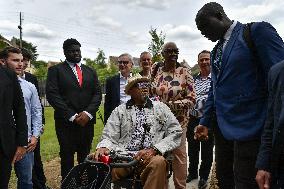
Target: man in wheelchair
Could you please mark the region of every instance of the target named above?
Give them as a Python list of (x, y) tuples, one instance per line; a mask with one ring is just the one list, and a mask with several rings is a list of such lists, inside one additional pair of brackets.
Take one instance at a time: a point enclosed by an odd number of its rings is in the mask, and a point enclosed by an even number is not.
[(139, 162), (138, 166), (134, 169), (128, 168), (114, 168), (112, 171), (112, 181), (114, 182), (127, 176), (133, 173), (138, 175), (142, 182), (144, 189), (155, 189), (159, 188), (163, 189), (168, 187), (167, 174), (167, 162), (163, 155), (167, 152), (171, 151), (180, 145), (182, 130), (179, 123), (166, 104), (158, 101), (154, 101), (149, 98), (150, 80), (147, 78), (139, 75), (129, 79), (125, 89), (126, 94), (130, 95), (131, 99), (126, 103), (115, 108), (109, 118), (103, 131), (101, 139), (93, 156), (95, 160), (98, 160), (100, 155), (108, 155), (111, 149), (117, 152), (127, 153), (133, 155)]

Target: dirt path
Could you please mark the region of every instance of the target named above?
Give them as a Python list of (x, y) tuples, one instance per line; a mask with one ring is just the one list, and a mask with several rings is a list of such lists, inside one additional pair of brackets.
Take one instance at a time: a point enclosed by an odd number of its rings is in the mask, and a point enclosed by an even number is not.
[(61, 176), (60, 175), (60, 158), (58, 157), (54, 159), (53, 159), (50, 161), (44, 163), (44, 167), (45, 175), (47, 179), (47, 185), (52, 189), (60, 189)]

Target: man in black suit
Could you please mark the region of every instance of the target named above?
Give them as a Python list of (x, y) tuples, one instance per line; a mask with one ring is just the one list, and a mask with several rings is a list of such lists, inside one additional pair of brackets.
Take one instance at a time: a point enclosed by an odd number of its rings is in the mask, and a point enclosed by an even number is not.
[[(32, 174), (33, 188), (35, 189), (45, 189), (49, 188), (46, 185), (46, 178), (44, 174), (44, 171), (40, 153), (40, 138), (38, 138), (37, 144), (35, 150), (32, 152), (34, 152), (34, 156), (33, 175)], [(23, 72), (21, 77), (27, 81), (35, 85), (36, 88), (39, 96), (40, 96), (38, 81), (36, 76), (30, 73), (25, 71), (29, 64), (32, 59), (32, 54), (28, 49), (22, 48), (23, 62)], [(42, 123), (44, 126), (45, 122), (44, 111), (43, 105), (42, 107)]]
[(257, 182), (260, 189), (277, 188), (284, 188), (284, 61), (282, 61), (271, 68), (271, 69), (268, 75), (268, 88), (269, 94), (268, 103), (268, 107), (266, 120), (261, 140), (261, 145), (259, 151), (258, 157), (256, 163), (256, 167), (258, 170), (256, 177)]
[[(11, 171), (11, 163), (14, 163), (22, 158), (26, 151), (25, 145), (26, 147), (28, 144), (28, 128), (26, 118), (25, 106), (24, 104), (23, 95), (16, 74), (12, 71), (7, 69), (0, 65), (0, 130), (0, 189), (7, 189), (10, 177)], [(15, 52), (1, 51), (0, 54), (0, 59), (6, 59), (10, 53), (12, 54)]]
[(63, 180), (74, 165), (74, 155), (77, 151), (77, 159), (78, 163), (82, 163), (89, 153), (94, 133), (94, 124), (96, 121), (96, 114), (101, 102), (101, 90), (97, 75), (95, 71), (89, 67), (82, 64), (81, 61), (81, 53), (80, 49), (81, 45), (77, 40), (72, 38), (64, 41), (63, 46), (64, 54), (66, 58), (64, 62), (49, 68), (48, 73), (46, 87), (46, 93), (48, 102), (52, 105), (55, 110), (54, 116), (56, 132), (60, 147), (61, 169), (61, 175)]
[(131, 55), (127, 53), (123, 53), (125, 54), (121, 54), (118, 58), (118, 61), (119, 73), (114, 76), (111, 77), (106, 80), (106, 91), (104, 107), (104, 123), (106, 123), (112, 111), (118, 106), (123, 103), (126, 103), (130, 98), (130, 96), (125, 94), (124, 90), (127, 83), (127, 79), (132, 76), (131, 71), (131, 69), (133, 65), (133, 59)]

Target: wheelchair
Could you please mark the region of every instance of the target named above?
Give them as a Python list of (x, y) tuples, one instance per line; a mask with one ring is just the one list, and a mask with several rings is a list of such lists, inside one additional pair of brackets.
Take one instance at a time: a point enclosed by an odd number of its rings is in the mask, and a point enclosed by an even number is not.
[[(111, 168), (124, 168), (135, 167), (138, 162), (137, 160), (133, 159), (133, 157), (125, 155), (119, 155), (114, 152), (111, 152), (110, 157), (102, 161), (105, 162), (96, 162), (91, 160), (87, 157), (84, 163), (79, 164), (71, 169), (71, 170), (62, 182), (61, 189), (110, 189), (113, 184), (113, 189), (119, 189), (123, 188), (128, 189), (143, 189), (142, 183), (139, 178), (134, 178), (135, 175), (133, 174), (112, 184), (111, 182), (112, 178), (111, 177)], [(169, 163), (169, 167), (168, 178), (170, 178), (172, 174), (172, 167), (171, 160), (170, 156), (166, 158)]]

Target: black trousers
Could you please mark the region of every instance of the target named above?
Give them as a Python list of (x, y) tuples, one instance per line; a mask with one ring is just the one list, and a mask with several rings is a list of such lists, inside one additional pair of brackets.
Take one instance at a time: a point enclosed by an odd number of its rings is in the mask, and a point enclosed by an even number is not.
[(34, 151), (34, 160), (33, 173), (32, 177), (33, 187), (35, 189), (45, 189), (46, 179), (45, 174), (44, 176), (44, 171), (42, 162), (40, 152), (40, 139), (38, 139), (37, 145)]
[(66, 122), (62, 120), (55, 120), (56, 132), (56, 133), (60, 147), (60, 151), (59, 153), (61, 160), (61, 172), (62, 180), (66, 177), (69, 172), (74, 166), (74, 156), (77, 151), (77, 159), (78, 163), (82, 163), (90, 152), (93, 136), (94, 130), (93, 125), (87, 125), (84, 127), (82, 127), (78, 125)]
[(244, 141), (235, 141), (234, 144), (234, 172), (236, 189), (258, 189), (258, 186), (256, 182), (255, 178), (257, 171), (256, 167), (255, 169), (255, 164), (260, 144), (260, 139), (256, 139), (258, 140)]
[(233, 168), (234, 164), (234, 142), (228, 140), (224, 138), (217, 124), (217, 121), (215, 115), (213, 121), (216, 122), (216, 127), (212, 127), (214, 135), (215, 143), (215, 152), (216, 172), (216, 177), (218, 181), (218, 187), (221, 189), (235, 189), (234, 176)]
[(1, 140), (0, 142), (0, 189), (8, 189), (8, 186), (11, 173), (12, 166), (11, 165), (12, 159), (7, 157), (3, 152), (2, 147)]
[[(199, 141), (194, 139), (194, 129), (199, 123), (200, 119), (196, 118), (192, 118), (189, 123), (187, 131), (188, 151), (189, 165), (188, 169), (188, 173), (189, 177), (194, 178), (198, 178), (199, 153), (200, 149), (201, 151), (201, 163), (199, 171), (200, 180), (201, 179), (207, 180), (211, 169), (213, 158), (213, 154), (214, 140), (213, 136), (212, 131), (209, 131), (208, 138), (208, 140), (204, 141)], [(201, 145), (201, 150), (200, 148)]]

